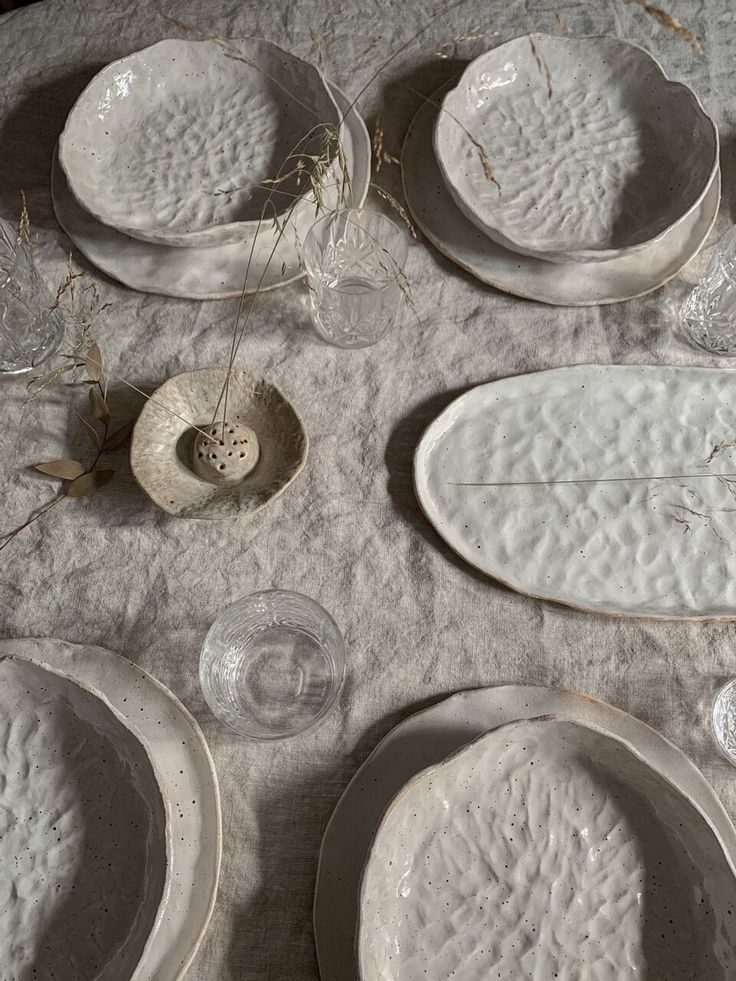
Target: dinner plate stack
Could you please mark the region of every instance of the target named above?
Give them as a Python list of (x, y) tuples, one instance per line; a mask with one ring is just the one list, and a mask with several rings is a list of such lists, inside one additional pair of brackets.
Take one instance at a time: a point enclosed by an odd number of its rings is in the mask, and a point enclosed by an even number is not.
[(362, 204), (369, 182), (370, 146), (364, 124), (347, 99), (312, 66), (268, 42), (257, 40), (191, 42), (170, 38), (109, 64), (91, 80), (74, 105), (59, 141), (51, 183), (57, 219), (84, 254), (101, 269), (135, 289), (169, 295), (205, 299), (235, 295), (280, 286), (300, 275), (297, 247), (320, 209)]
[(470, 62), (460, 78), (423, 103), (408, 132), (402, 156), (404, 185), (409, 206), (418, 224), (441, 251), (484, 281), (511, 293), (552, 303), (575, 305), (615, 302), (648, 292), (672, 277), (697, 252), (714, 221), (720, 198), (717, 128), (687, 85), (669, 79), (654, 58), (640, 47), (615, 38), (576, 38), (529, 34), (503, 44)]

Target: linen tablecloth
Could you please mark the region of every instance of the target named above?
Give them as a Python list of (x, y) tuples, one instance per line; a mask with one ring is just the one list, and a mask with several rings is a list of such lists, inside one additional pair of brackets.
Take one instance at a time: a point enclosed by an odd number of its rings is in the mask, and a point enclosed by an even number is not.
[[(515, 373), (581, 362), (718, 364), (685, 342), (675, 319), (680, 301), (706, 260), (707, 251), (664, 289), (634, 302), (596, 308), (560, 309), (512, 298), (476, 282), (420, 240), (411, 247), (407, 269), (421, 325), (407, 311), (399, 328), (372, 350), (349, 352), (326, 346), (310, 330), (303, 283), (261, 296), (239, 360), (281, 386), (302, 415), (312, 440), (307, 469), (285, 495), (251, 519), (211, 523), (173, 519), (155, 508), (131, 477), (125, 449), (112, 455), (116, 478), (95, 496), (62, 504), (0, 552), (2, 636), (49, 636), (107, 647), (141, 664), (174, 691), (200, 720), (216, 761), (223, 799), (224, 853), (219, 898), (209, 932), (189, 974), (193, 981), (316, 979), (310, 908), (319, 846), (329, 814), (352, 774), (383, 734), (407, 714), (460, 688), (514, 682), (562, 686), (605, 699), (652, 724), (700, 764), (732, 814), (736, 814), (736, 772), (717, 755), (709, 730), (709, 706), (715, 688), (736, 671), (735, 625), (643, 622), (595, 617), (517, 595), (476, 574), (445, 547), (419, 512), (410, 480), (412, 453), (422, 429), (453, 397), (470, 386)], [(159, 11), (225, 36), (260, 35), (323, 65), (328, 76), (354, 96), (382, 63), (445, 7), (442, 2), (202, 0), (49, 0), (0, 18), (0, 215), (15, 219), (25, 189), (41, 268), (51, 285), (62, 281), (70, 243), (55, 221), (49, 193), (51, 154), (71, 104), (92, 75), (109, 60), (179, 32), (156, 15)], [(618, 35), (648, 47), (671, 76), (691, 84), (719, 125), (722, 141), (723, 204), (709, 247), (730, 222), (735, 200), (736, 14), (728, 0), (662, 0), (702, 42), (702, 56), (637, 4), (605, 0), (473, 0), (440, 17), (377, 78), (359, 104), (372, 130), (380, 119), (386, 151), (396, 156), (421, 93), (431, 93), (459, 63), (486, 47), (529, 30)], [(281, 745), (256, 745), (237, 738), (212, 719), (198, 690), (197, 663), (202, 638), (219, 609), (242, 595), (273, 585), (299, 590), (317, 599), (334, 615), (347, 640), (348, 674), (338, 707), (316, 734)], [(236, 301), (197, 303), (135, 293), (92, 271), (109, 307), (95, 330), (109, 367), (147, 392), (176, 372), (225, 362)], [(24, 383), (4, 382), (0, 462), (1, 530), (8, 533), (54, 495), (53, 483), (28, 469), (33, 462), (88, 453), (69, 391), (51, 390), (24, 409)], [(141, 399), (114, 383), (110, 396), (115, 422), (139, 409)], [(385, 162), (375, 181), (400, 196), (399, 167)], [(475, 31), (499, 33), (479, 41), (443, 42)]]

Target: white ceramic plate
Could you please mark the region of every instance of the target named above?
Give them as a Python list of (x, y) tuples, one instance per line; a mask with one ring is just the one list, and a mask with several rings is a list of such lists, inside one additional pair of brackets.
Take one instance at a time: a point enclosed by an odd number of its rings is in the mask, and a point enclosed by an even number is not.
[(448, 759), (413, 778), (392, 801), (378, 829), (363, 876), (358, 937), (360, 975), (363, 981), (442, 981), (452, 977), (481, 981), (491, 978), (638, 979), (655, 969), (658, 978), (718, 981), (736, 974), (736, 875), (718, 835), (701, 810), (623, 740), (575, 722), (551, 716), (509, 723), (483, 736)]
[(355, 949), (355, 932), (361, 876), (374, 835), (387, 806), (408, 780), (427, 767), (437, 763), (486, 732), (508, 722), (553, 714), (604, 730), (623, 739), (700, 806), (725, 843), (732, 862), (736, 859), (736, 832), (722, 804), (702, 774), (684, 754), (655, 730), (624, 712), (588, 696), (543, 687), (510, 685), (460, 692), (404, 720), (386, 735), (358, 770), (341, 797), (328, 824), (321, 847), (314, 906), (315, 941), (322, 981), (355, 981), (358, 972)]
[(669, 80), (653, 57), (642, 48), (616, 38), (572, 38), (533, 33), (507, 42), (473, 59), (454, 88), (445, 96), (435, 129), (434, 147), (440, 168), (459, 207), (481, 231), (511, 250), (555, 261), (602, 261), (640, 250), (674, 226), (702, 200), (718, 165), (718, 132), (693, 92), (685, 85)]
[(0, 658), (0, 865), (3, 883), (3, 901), (0, 905), (0, 962), (7, 977), (137, 978), (169, 885), (170, 820), (160, 784), (141, 736), (99, 693), (39, 663), (11, 656)]
[[(84, 255), (101, 270), (132, 289), (169, 296), (201, 300), (234, 298), (241, 294), (246, 269), (253, 246), (253, 254), (245, 292), (274, 289), (292, 282), (302, 275), (297, 247), (297, 235), (303, 238), (315, 218), (311, 208), (299, 209), (280, 241), (270, 224), (259, 233), (254, 247), (251, 241), (208, 248), (180, 248), (143, 242), (123, 234), (97, 221), (78, 204), (69, 190), (63, 171), (55, 160), (52, 172), (52, 195), (55, 213), (61, 226)], [(355, 109), (348, 111), (351, 101), (332, 84), (331, 90), (345, 117), (342, 136), (350, 181), (349, 199), (352, 207), (360, 207), (365, 200), (370, 180), (371, 153), (370, 140), (363, 120)], [(339, 173), (325, 193), (326, 206), (332, 207), (338, 200)], [(270, 257), (275, 244), (277, 252)]]
[(443, 89), (422, 105), (409, 127), (402, 150), (402, 178), (405, 195), (411, 214), (419, 227), (440, 252), (481, 281), (513, 295), (556, 305), (581, 306), (621, 302), (653, 291), (674, 277), (700, 249), (715, 221), (720, 201), (720, 173), (716, 172), (703, 200), (682, 222), (656, 242), (634, 255), (598, 262), (560, 264), (512, 252), (487, 237), (459, 210), (443, 180), (433, 152), (432, 133)]
[[(728, 445), (706, 462), (717, 446), (732, 441), (736, 417), (733, 402), (733, 372), (727, 369), (650, 366), (582, 365), (505, 378), (470, 390), (450, 404), (426, 430), (415, 452), (414, 487), (425, 514), (445, 541), (470, 564), (519, 591), (597, 613), (673, 619), (715, 619), (736, 617), (736, 517), (732, 485), (700, 474), (736, 472)], [(521, 486), (466, 486), (497, 482), (522, 482)], [(560, 480), (573, 483), (531, 483)]]
[(136, 665), (101, 648), (75, 645), (52, 639), (0, 641), (0, 657), (28, 658), (104, 694), (107, 703), (145, 739), (168, 811), (171, 829), (169, 886), (161, 904), (156, 924), (134, 977), (136, 981), (177, 981), (183, 977), (204, 935), (214, 905), (221, 857), (221, 823), (219, 794), (213, 761), (197, 723), (171, 692)]
[[(73, 106), (59, 141), (59, 159), (73, 195), (85, 210), (106, 225), (145, 241), (174, 246), (199, 247), (239, 242), (255, 229), (271, 190), (265, 182), (294, 170), (297, 160), (288, 158), (298, 148), (305, 175), (315, 167), (311, 157), (319, 153), (324, 131), (315, 127), (339, 128), (340, 114), (320, 71), (269, 42), (249, 38), (229, 41), (227, 51), (216, 42), (167, 39), (110, 64), (94, 77)], [(293, 176), (281, 183), (271, 200), (277, 213), (283, 213), (292, 203), (291, 193), (309, 197), (310, 181)]]

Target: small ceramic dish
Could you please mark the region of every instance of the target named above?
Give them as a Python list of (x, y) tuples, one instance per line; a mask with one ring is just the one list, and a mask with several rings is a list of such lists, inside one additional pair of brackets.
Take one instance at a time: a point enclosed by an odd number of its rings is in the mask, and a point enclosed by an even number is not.
[(445, 182), (460, 209), (481, 230), (499, 244), (520, 253), (558, 262), (602, 261), (624, 256), (652, 244), (684, 219), (702, 201), (718, 166), (718, 131), (696, 96), (685, 84), (669, 80), (656, 60), (642, 48), (615, 38), (568, 38), (534, 33), (514, 39), (479, 56), (465, 70), (457, 85), (444, 98), (434, 131), (434, 148)]
[[(222, 429), (220, 398), (227, 373), (226, 368), (204, 368), (172, 377), (159, 388), (144, 405), (133, 432), (130, 457), (132, 473), (143, 490), (160, 508), (177, 517), (212, 519), (229, 518), (256, 512), (282, 493), (303, 469), (308, 453), (308, 435), (294, 408), (277, 387), (238, 368), (232, 371), (228, 394), (227, 425)], [(211, 449), (208, 455), (198, 441), (204, 432), (212, 437)], [(249, 441), (253, 433), (258, 443), (255, 453)], [(238, 469), (237, 479), (230, 480), (231, 471)]]
[(504, 724), (410, 781), (388, 807), (374, 840), (362, 879), (358, 948), (361, 981), (393, 978), (444, 981), (451, 977), (480, 981), (493, 977), (638, 978), (656, 964), (658, 978), (695, 977), (703, 981), (736, 976), (736, 875), (721, 837), (698, 804), (652, 766), (626, 742), (603, 731), (551, 716)]
[[(312, 199), (309, 174), (315, 164), (309, 157), (320, 153), (325, 125), (339, 131), (340, 112), (319, 70), (268, 42), (250, 39), (227, 42), (232, 51), (213, 41), (164, 40), (108, 65), (92, 79), (73, 107), (59, 141), (59, 159), (76, 200), (99, 221), (141, 240), (173, 246), (200, 247), (236, 242), (256, 232), (265, 205), (267, 222), (291, 208), (295, 198)], [(276, 186), (267, 182), (290, 171), (292, 175)], [(297, 170), (296, 148), (303, 169)]]

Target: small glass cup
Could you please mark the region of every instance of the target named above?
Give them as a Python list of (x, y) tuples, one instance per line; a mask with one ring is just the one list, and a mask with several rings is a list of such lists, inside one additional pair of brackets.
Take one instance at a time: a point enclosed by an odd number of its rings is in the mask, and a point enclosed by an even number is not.
[(712, 727), (714, 736), (719, 749), (732, 764), (736, 766), (736, 679), (732, 679), (719, 690), (714, 699), (712, 710)]
[(18, 235), (11, 224), (0, 218), (0, 374), (17, 374), (31, 370), (56, 351), (63, 334), (63, 322), (58, 311), (52, 309), (53, 299), (34, 263), (29, 243), (23, 236)]
[(716, 247), (705, 275), (684, 300), (681, 313), (684, 326), (692, 341), (712, 353), (727, 356), (736, 356), (736, 226), (723, 236)]
[(209, 707), (220, 720), (242, 735), (255, 740), (275, 741), (302, 734), (317, 727), (333, 706), (342, 687), (345, 671), (345, 649), (341, 633), (331, 616), (315, 601), (299, 593), (283, 590), (266, 590), (251, 594), (228, 607), (220, 613), (205, 638), (200, 657), (200, 685)]
[(388, 218), (376, 212), (351, 209), (329, 214), (315, 222), (307, 234), (302, 251), (302, 260), (306, 271), (314, 325), (318, 334), (329, 343), (345, 348), (362, 348), (374, 344), (384, 336), (396, 320), (403, 300), (402, 277), (407, 255), (407, 245), (405, 233)]

